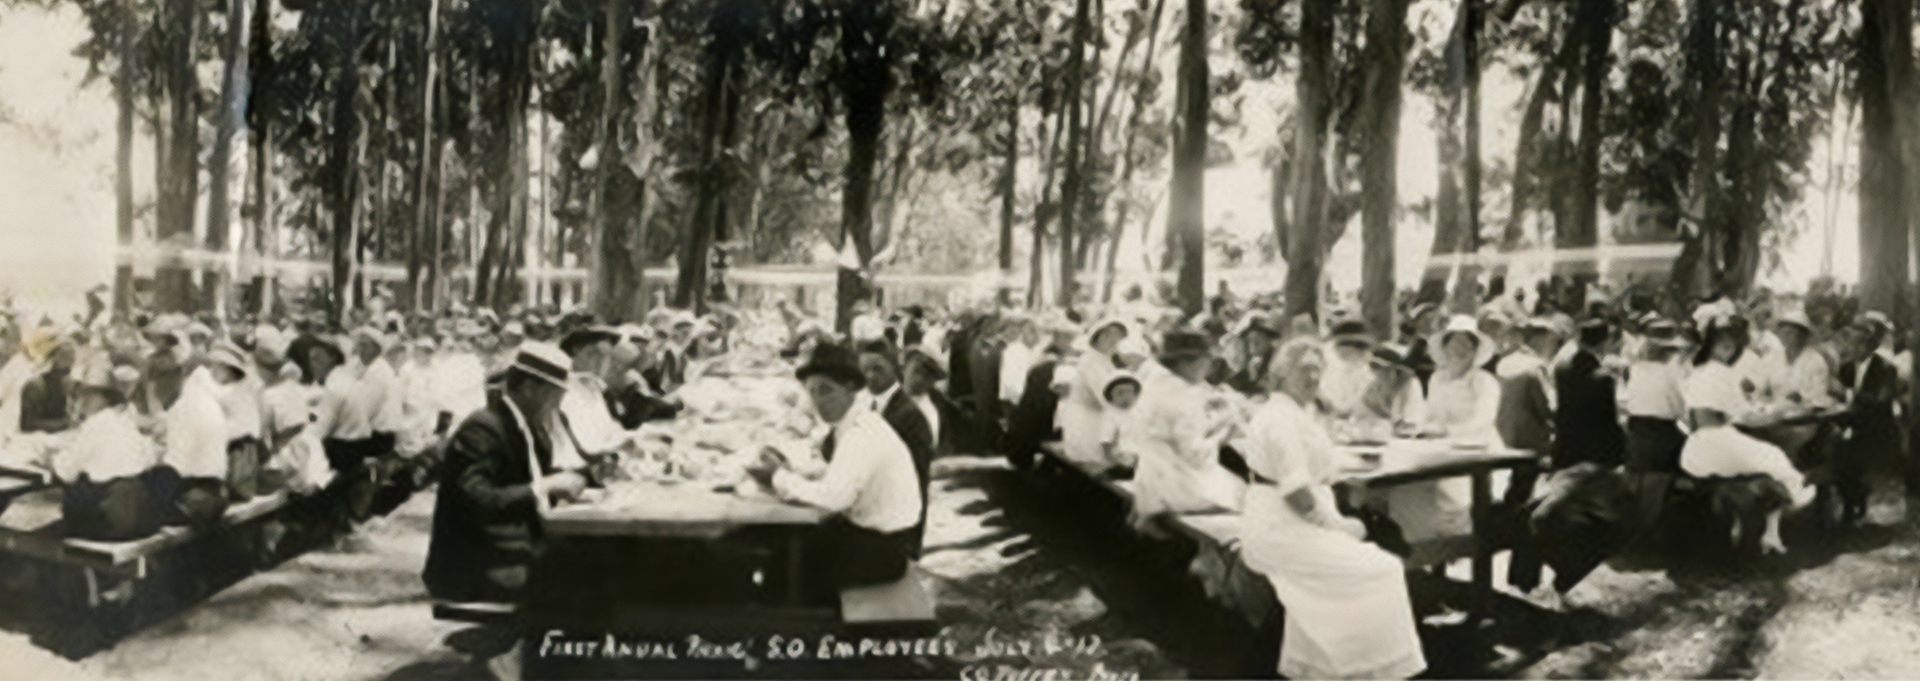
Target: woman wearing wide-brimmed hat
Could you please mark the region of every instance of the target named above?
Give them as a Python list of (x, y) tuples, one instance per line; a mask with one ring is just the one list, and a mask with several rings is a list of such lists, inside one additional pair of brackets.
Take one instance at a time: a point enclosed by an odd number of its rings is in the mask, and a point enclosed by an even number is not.
[(1102, 461), (1100, 427), (1105, 406), (1100, 394), (1107, 381), (1120, 367), (1116, 356), (1120, 343), (1133, 333), (1126, 322), (1116, 318), (1108, 318), (1091, 325), (1074, 345), (1079, 356), (1074, 360), (1075, 379), (1057, 406), (1055, 420), (1062, 433), (1062, 445), (1066, 456), (1075, 462), (1096, 463)]
[(1745, 351), (1748, 338), (1744, 319), (1730, 315), (1703, 320), (1703, 343), (1693, 362), (1694, 366), (1682, 389), (1692, 430), (1680, 454), (1680, 468), (1689, 474), (1700, 478), (1764, 475), (1777, 484), (1762, 504), (1768, 511), (1767, 526), (1760, 542), (1762, 551), (1785, 553), (1777, 525), (1786, 505), (1802, 506), (1812, 501), (1815, 491), (1780, 447), (1749, 435), (1733, 426), (1750, 421), (1764, 408), (1750, 400), (1742, 383), (1746, 379), (1734, 367)]
[[(1496, 424), (1502, 390), (1498, 379), (1484, 368), (1494, 353), (1493, 340), (1482, 332), (1474, 317), (1458, 314), (1428, 341), (1436, 351), (1436, 370), (1429, 380), (1426, 423), (1420, 429), (1426, 436), (1444, 438), (1460, 446), (1475, 446), (1497, 449), (1505, 446)], [(1409, 542), (1471, 534), (1470, 504), (1471, 500), (1468, 481), (1457, 477), (1435, 482), (1397, 486), (1387, 491), (1388, 512)], [(1504, 493), (1506, 476), (1496, 474), (1494, 494)]]
[(1141, 400), (1133, 407), (1137, 426), (1121, 446), (1137, 454), (1134, 520), (1137, 528), (1150, 529), (1152, 519), (1160, 514), (1228, 510), (1237, 509), (1244, 482), (1219, 464), (1220, 446), (1232, 429), (1209, 421), (1207, 407), (1213, 396), (1203, 378), (1213, 359), (1212, 344), (1204, 333), (1178, 328), (1164, 336), (1158, 362), (1165, 370), (1152, 371), (1143, 381)]

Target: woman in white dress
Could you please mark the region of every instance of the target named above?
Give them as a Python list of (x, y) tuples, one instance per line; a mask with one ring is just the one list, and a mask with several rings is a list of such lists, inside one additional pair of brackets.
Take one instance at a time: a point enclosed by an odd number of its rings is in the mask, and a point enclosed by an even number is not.
[[(1480, 330), (1474, 318), (1462, 315), (1453, 317), (1443, 329), (1429, 340), (1429, 347), (1437, 348), (1435, 373), (1429, 378), (1425, 421), (1418, 429), (1422, 437), (1446, 439), (1454, 446), (1499, 449), (1505, 446), (1496, 423), (1501, 393), (1500, 381), (1484, 368), (1494, 351), (1494, 341)], [(1431, 482), (1402, 485), (1386, 490), (1387, 514), (1399, 526), (1406, 540), (1414, 543), (1432, 539), (1472, 534), (1470, 481), (1458, 476)], [(1508, 479), (1503, 471), (1493, 475), (1493, 495), (1503, 495)]]
[(1147, 534), (1154, 532), (1153, 517), (1166, 513), (1194, 513), (1238, 510), (1245, 482), (1219, 463), (1220, 447), (1234, 431), (1234, 423), (1209, 420), (1208, 403), (1214, 398), (1203, 378), (1212, 360), (1212, 342), (1203, 334), (1182, 329), (1167, 333), (1157, 362), (1161, 367), (1142, 377), (1141, 397), (1130, 412), (1135, 421), (1120, 433), (1120, 448), (1136, 455), (1133, 525)]
[(1309, 338), (1287, 342), (1275, 354), (1271, 365), (1280, 380), (1275, 393), (1260, 407), (1252, 421), (1250, 450), (1245, 454), (1254, 484), (1247, 489), (1242, 517), (1240, 552), (1249, 567), (1267, 577), (1286, 612), (1278, 672), (1288, 678), (1353, 679), (1409, 678), (1426, 668), (1406, 585), (1404, 564), (1395, 556), (1363, 540), (1366, 531), (1357, 520), (1338, 514), (1331, 485), (1341, 464), (1329, 435), (1311, 412), (1325, 360), (1321, 346)]
[[(1747, 334), (1744, 321), (1736, 316), (1708, 320), (1696, 365), (1681, 387), (1692, 432), (1680, 454), (1680, 469), (1695, 477), (1733, 477), (1758, 474), (1768, 476), (1783, 486), (1791, 506), (1802, 507), (1814, 499), (1815, 491), (1781, 448), (1746, 434), (1734, 427), (1736, 423), (1758, 424), (1767, 418), (1766, 413), (1748, 398), (1741, 373), (1734, 368), (1745, 350)], [(1779, 522), (1786, 505), (1776, 503), (1769, 511), (1760, 544), (1764, 552), (1785, 553), (1779, 534)]]
[(1056, 423), (1061, 427), (1063, 451), (1069, 460), (1087, 463), (1104, 462), (1101, 439), (1102, 416), (1105, 406), (1101, 393), (1109, 379), (1120, 369), (1115, 356), (1122, 341), (1132, 335), (1125, 322), (1118, 319), (1106, 319), (1092, 325), (1076, 344), (1079, 355), (1074, 364), (1075, 378), (1066, 397), (1060, 401), (1056, 409)]

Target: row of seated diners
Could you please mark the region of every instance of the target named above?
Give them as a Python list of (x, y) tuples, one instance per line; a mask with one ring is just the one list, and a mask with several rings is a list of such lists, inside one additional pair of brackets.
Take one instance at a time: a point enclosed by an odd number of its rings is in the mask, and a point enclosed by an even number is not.
[[(1354, 442), (1428, 434), (1552, 450), (1555, 473), (1536, 490), (1530, 473), (1507, 484), (1506, 505), (1521, 512), (1502, 537), (1518, 549), (1508, 583), (1531, 590), (1543, 557), (1554, 569), (1552, 602), (1655, 519), (1672, 486), (1703, 490), (1748, 515), (1732, 522), (1735, 537), (1758, 537), (1768, 551), (1778, 551), (1781, 508), (1810, 505), (1816, 486), (1795, 468), (1804, 452), (1835, 435), (1828, 425), (1848, 411), (1808, 406), (1813, 397), (1826, 397), (1832, 376), (1803, 388), (1767, 369), (1783, 355), (1809, 364), (1821, 354), (1805, 348), (1805, 324), (1779, 327), (1804, 344), (1751, 353), (1741, 317), (1704, 315), (1697, 354), (1665, 319), (1641, 323), (1637, 350), (1615, 355), (1620, 332), (1602, 317), (1574, 326), (1570, 320), (1527, 320), (1497, 345), (1484, 320), (1457, 316), (1421, 340), (1438, 366), (1416, 383), (1405, 361), (1411, 353), (1378, 347), (1360, 323), (1336, 324), (1328, 336), (1247, 323), (1229, 339), (1176, 330), (1130, 350), (1128, 343), (1146, 335), (1126, 320), (1101, 320), (1053, 342), (1018, 396), (998, 395), (1011, 408), (1009, 453), (1018, 460), (1037, 432), (1056, 427), (1063, 440), (1045, 448), (1064, 467), (1091, 476), (1132, 504), (1137, 525), (1152, 520), (1193, 537), (1215, 573), (1241, 561), (1262, 574), (1316, 569), (1381, 576), (1370, 593), (1398, 590), (1398, 560), (1380, 560), (1387, 552), (1362, 549), (1361, 536), (1390, 546), (1380, 524), (1343, 517), (1327, 483), (1338, 463), (1329, 429)], [(1383, 506), (1385, 519), (1415, 542), (1406, 564), (1425, 566), (1449, 559), (1446, 494), (1408, 486), (1350, 506)], [(1389, 655), (1397, 666), (1316, 666), (1332, 659), (1308, 651), (1297, 657), (1284, 646), (1280, 672), (1289, 675), (1401, 675), (1418, 669), (1412, 662)], [(1865, 323), (1840, 335), (1841, 355), (1870, 358), (1885, 329)], [(1306, 588), (1280, 594), (1292, 630), (1328, 600)], [(1644, 433), (1651, 419), (1638, 417), (1638, 401), (1656, 401), (1691, 421), (1692, 436), (1675, 427), (1671, 415), (1663, 432)], [(1412, 631), (1404, 616), (1376, 610), (1369, 619), (1333, 611), (1336, 622), (1360, 621), (1380, 631)], [(1331, 556), (1274, 564), (1268, 533), (1287, 535), (1283, 545)], [(1372, 429), (1328, 408), (1348, 396), (1381, 416)], [(1755, 384), (1775, 384), (1779, 407), (1755, 410)], [(1237, 372), (1214, 358), (1216, 348), (1245, 346)], [(1616, 387), (1623, 375), (1627, 431), (1622, 433)], [(1215, 574), (1212, 593), (1245, 593)], [(1211, 460), (1219, 444), (1235, 446), (1237, 456)], [(1232, 409), (1235, 390), (1260, 404)], [(1750, 411), (1773, 415), (1764, 425), (1746, 419)], [(1276, 529), (1270, 518), (1309, 521)], [(1236, 420), (1243, 431), (1237, 444), (1226, 425)], [(1134, 480), (1114, 479), (1116, 467)]]

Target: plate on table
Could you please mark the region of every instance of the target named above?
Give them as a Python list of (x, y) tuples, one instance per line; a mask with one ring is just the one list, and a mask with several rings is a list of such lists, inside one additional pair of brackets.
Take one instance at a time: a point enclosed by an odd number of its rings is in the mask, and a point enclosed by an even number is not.
[(1457, 441), (1450, 443), (1451, 449), (1458, 451), (1467, 451), (1471, 452), (1484, 451), (1488, 449), (1487, 444), (1483, 442), (1471, 441)]

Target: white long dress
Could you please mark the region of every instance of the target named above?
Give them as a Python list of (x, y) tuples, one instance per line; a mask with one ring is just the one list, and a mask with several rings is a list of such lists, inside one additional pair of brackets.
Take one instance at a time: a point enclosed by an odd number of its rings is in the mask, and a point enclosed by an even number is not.
[(1245, 485), (1239, 478), (1219, 464), (1218, 440), (1209, 434), (1206, 406), (1210, 396), (1203, 384), (1194, 384), (1168, 370), (1144, 371), (1142, 396), (1129, 413), (1136, 419), (1132, 427), (1121, 430), (1122, 448), (1136, 454), (1134, 514), (1137, 522), (1161, 513), (1190, 513), (1238, 509)]
[(1754, 409), (1739, 382), (1743, 377), (1740, 371), (1717, 361), (1711, 361), (1694, 369), (1682, 386), (1682, 396), (1688, 409), (1706, 409), (1724, 413), (1730, 423), (1695, 429), (1681, 451), (1680, 464), (1682, 470), (1695, 477), (1730, 477), (1753, 474), (1763, 474), (1778, 480), (1789, 492), (1796, 507), (1812, 501), (1816, 491), (1805, 479), (1782, 449), (1772, 444), (1745, 434), (1730, 424)]
[(1106, 406), (1101, 393), (1106, 383), (1118, 369), (1111, 355), (1087, 348), (1075, 362), (1076, 372), (1067, 396), (1058, 403), (1055, 418), (1061, 429), (1064, 452), (1071, 461), (1104, 465), (1105, 459), (1101, 444), (1101, 426)]
[(1340, 464), (1326, 429), (1289, 396), (1276, 394), (1260, 407), (1252, 421), (1252, 446), (1245, 454), (1249, 468), (1275, 484), (1256, 484), (1247, 489), (1241, 521), (1241, 553), (1248, 566), (1267, 577), (1286, 612), (1278, 673), (1295, 679), (1408, 678), (1426, 668), (1400, 560), (1377, 546), (1302, 518), (1284, 499), (1301, 488), (1311, 491), (1316, 507), (1332, 512), (1335, 507), (1331, 483)]
[[(1475, 368), (1455, 378), (1436, 373), (1431, 378), (1426, 403), (1428, 424), (1446, 429), (1447, 441), (1496, 449), (1505, 447), (1496, 425), (1501, 391), (1500, 381), (1487, 371)], [(1387, 490), (1389, 517), (1399, 525), (1406, 540), (1412, 542), (1471, 534), (1471, 483), (1467, 478), (1456, 476), (1435, 481), (1400, 485)], [(1497, 497), (1504, 493), (1509, 477), (1504, 470), (1492, 475), (1492, 492)]]

